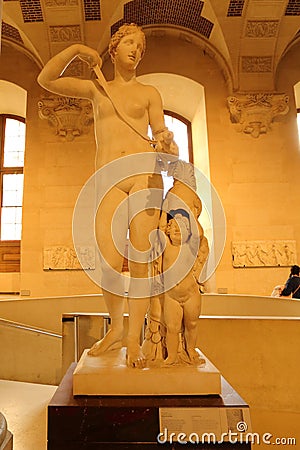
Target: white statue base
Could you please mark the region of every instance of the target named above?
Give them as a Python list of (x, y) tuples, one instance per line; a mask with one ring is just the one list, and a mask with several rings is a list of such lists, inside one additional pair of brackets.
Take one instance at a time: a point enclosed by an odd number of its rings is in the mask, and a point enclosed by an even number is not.
[(140, 395), (144, 396), (189, 395), (221, 395), (221, 374), (211, 362), (204, 356), (205, 363), (197, 366), (193, 365), (179, 365), (160, 367), (150, 367), (142, 369), (132, 368), (128, 368), (126, 364), (126, 349), (124, 346), (122, 349), (110, 351), (100, 356), (89, 356), (87, 348), (83, 353), (78, 363), (73, 375), (73, 396), (83, 395), (88, 396), (131, 396)]

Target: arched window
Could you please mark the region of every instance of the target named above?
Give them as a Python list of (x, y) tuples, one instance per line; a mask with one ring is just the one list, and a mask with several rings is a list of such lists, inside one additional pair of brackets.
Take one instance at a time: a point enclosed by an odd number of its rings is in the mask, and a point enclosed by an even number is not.
[(180, 115), (176, 113), (171, 111), (165, 110), (164, 114), (166, 126), (174, 133), (175, 140), (179, 148), (179, 158), (187, 162), (193, 162), (192, 138), (191, 131), (191, 123), (186, 119)]
[(298, 130), (299, 142), (300, 144), (300, 108), (297, 108), (297, 122)]
[[(165, 110), (164, 115), (165, 123), (169, 130), (174, 133), (174, 139), (179, 148), (179, 158), (187, 162), (193, 162), (192, 140), (191, 129), (191, 123), (186, 119), (180, 115), (171, 111)], [(164, 187), (164, 194), (172, 187), (173, 183), (173, 177), (167, 176), (167, 173), (162, 172)]]
[(19, 271), (20, 245), (22, 226), (22, 210), (23, 188), (23, 174), (25, 143), (25, 121), (22, 117), (5, 114), (0, 115), (0, 142), (1, 146), (0, 161), (0, 187), (1, 191), (0, 208), (0, 271)]
[(300, 81), (294, 85), (295, 100), (297, 112), (297, 123), (298, 129), (299, 143), (300, 145)]

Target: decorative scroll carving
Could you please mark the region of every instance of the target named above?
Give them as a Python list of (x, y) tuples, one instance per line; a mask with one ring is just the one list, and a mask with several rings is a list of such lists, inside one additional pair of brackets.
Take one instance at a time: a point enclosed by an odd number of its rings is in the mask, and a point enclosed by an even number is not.
[(257, 241), (232, 241), (232, 255), (233, 267), (264, 267), (287, 266), (291, 266), (297, 263), (296, 245), (296, 241), (292, 240), (261, 240)]
[(245, 32), (246, 37), (255, 38), (266, 38), (275, 37), (277, 36), (279, 21), (277, 20), (263, 21), (265, 20), (249, 20), (248, 22), (247, 20), (246, 34)]
[(227, 98), (229, 108), (232, 122), (240, 125), (239, 130), (256, 138), (261, 134), (267, 132), (270, 128), (270, 126), (276, 116), (287, 114), (289, 107), (288, 105), (289, 99), (288, 95), (280, 94), (254, 93), (256, 94), (241, 95), (238, 97), (231, 96)]
[(81, 40), (81, 33), (80, 26), (78, 25), (68, 25), (66, 26), (50, 26), (49, 30), (50, 32), (50, 41), (53, 42), (80, 42)]
[(259, 73), (272, 72), (272, 56), (243, 56), (241, 60), (241, 72), (255, 73)]
[(47, 119), (50, 126), (54, 128), (55, 134), (65, 138), (67, 141), (71, 141), (76, 137), (89, 132), (91, 124), (93, 123), (93, 113), (90, 101), (83, 99), (79, 99), (67, 97), (60, 97), (54, 96), (45, 98), (38, 102), (39, 116), (43, 119)]
[(82, 262), (82, 266), (78, 259), (75, 251), (72, 247), (66, 246), (53, 246), (44, 248), (44, 270), (85, 270), (89, 269), (91, 270), (95, 269), (95, 251), (93, 247), (76, 247), (77, 251), (80, 252), (80, 261)]

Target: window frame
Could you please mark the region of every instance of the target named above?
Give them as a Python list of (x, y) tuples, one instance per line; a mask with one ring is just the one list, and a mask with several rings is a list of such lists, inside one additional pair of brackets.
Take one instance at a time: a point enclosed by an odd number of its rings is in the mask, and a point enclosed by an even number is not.
[(298, 132), (299, 142), (300, 145), (300, 122), (298, 118), (298, 114), (300, 119), (300, 108), (296, 108), (296, 119)]

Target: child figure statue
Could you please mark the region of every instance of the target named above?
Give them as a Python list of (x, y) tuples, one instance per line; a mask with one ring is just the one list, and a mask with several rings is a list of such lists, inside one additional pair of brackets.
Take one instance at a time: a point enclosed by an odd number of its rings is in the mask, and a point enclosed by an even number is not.
[[(203, 231), (201, 227), (200, 245), (195, 263), (182, 280), (169, 290), (164, 293), (162, 302), (163, 316), (166, 329), (166, 339), (167, 357), (164, 363), (168, 365), (180, 362), (186, 362), (194, 364), (198, 364), (204, 362), (196, 349), (197, 329), (198, 320), (201, 310), (201, 294), (199, 288), (198, 278), (208, 253), (208, 247), (207, 240), (203, 235)], [(166, 246), (163, 254), (162, 263), (163, 272), (169, 269), (176, 259), (178, 258), (179, 252), (185, 252), (184, 246), (190, 246), (192, 237), (189, 216), (180, 210), (171, 211), (172, 217), (168, 222), (166, 231), (167, 239)]]
[[(202, 203), (196, 192), (196, 186), (193, 165), (180, 160), (169, 164), (169, 174), (174, 177), (173, 187), (169, 190), (164, 201), (159, 227), (165, 238), (160, 239), (163, 250), (158, 264), (156, 260), (156, 272), (161, 274), (163, 293), (159, 295), (159, 299), (154, 297), (152, 301), (146, 333), (146, 339), (143, 346), (149, 359), (162, 359), (165, 366), (176, 364), (201, 364), (205, 361), (196, 348), (197, 332), (197, 324), (201, 309), (201, 298), (199, 278), (209, 252), (208, 243), (198, 219), (202, 209)], [(157, 336), (159, 327), (162, 338), (160, 343)]]

